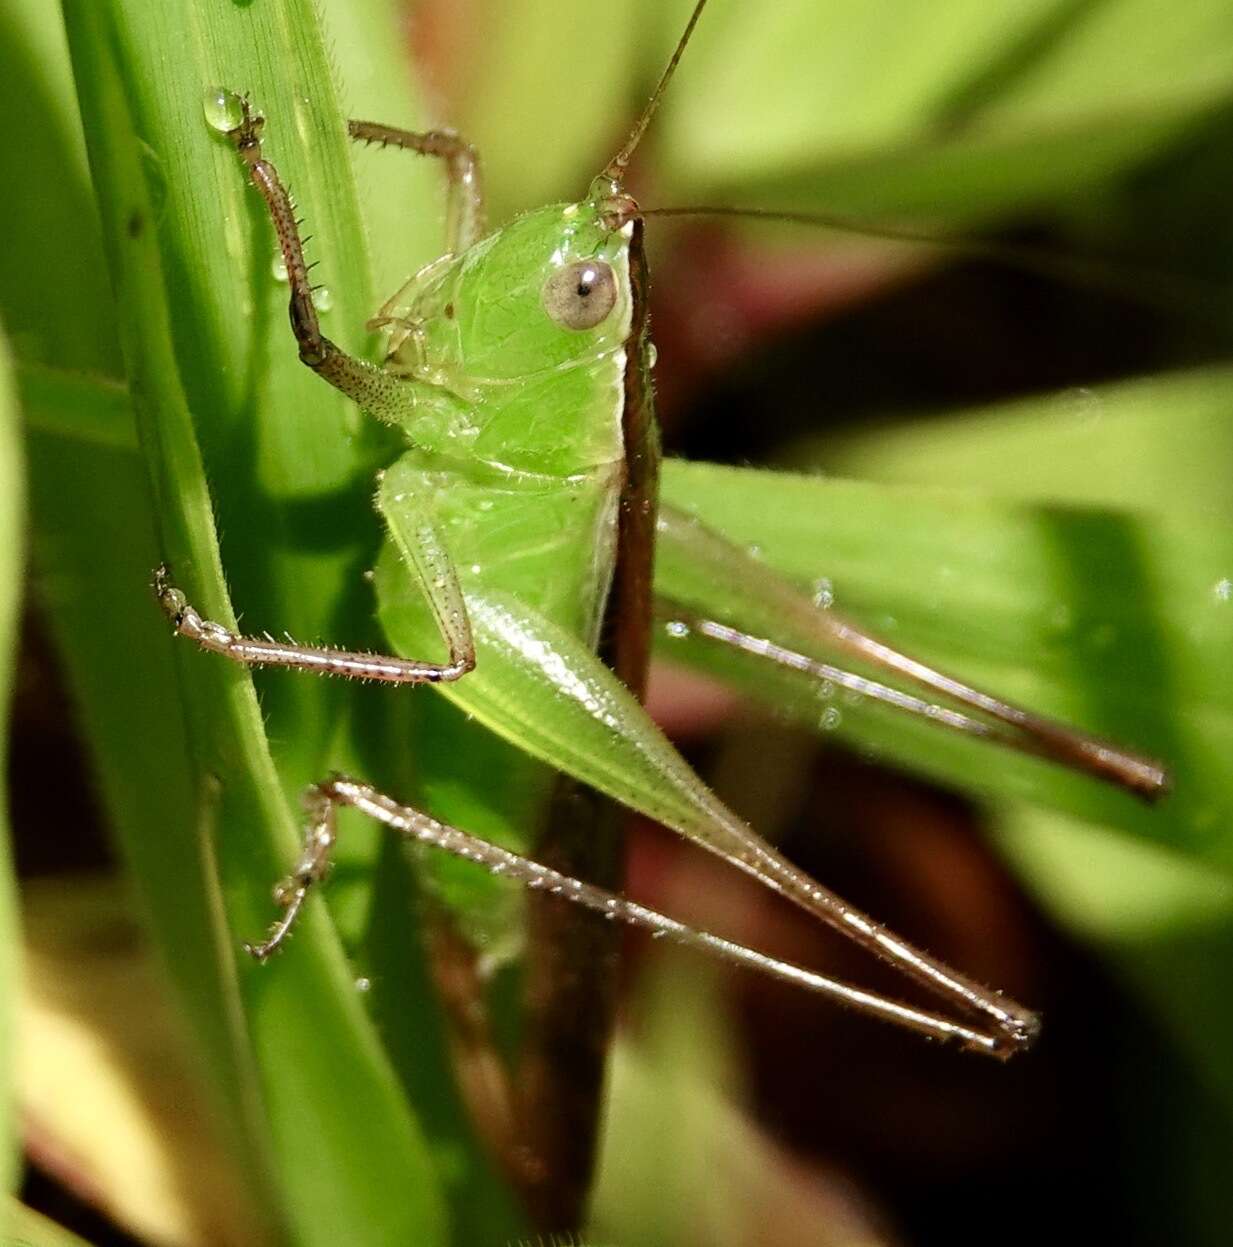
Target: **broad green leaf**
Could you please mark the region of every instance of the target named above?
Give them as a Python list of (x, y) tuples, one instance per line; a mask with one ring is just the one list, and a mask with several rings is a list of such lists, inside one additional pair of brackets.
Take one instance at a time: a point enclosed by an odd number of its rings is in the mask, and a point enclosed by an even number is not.
[(1035, 202), (1097, 182), (1158, 149), (1230, 97), (1233, 23), (1223, 5), (1194, 0), (1175, 6), (1163, 31), (1158, 4), (1145, 0), (1082, 7), (1054, 0), (998, 7), (967, 0), (914, 8), (887, 0), (794, 0), (769, 15), (755, 7), (714, 0), (697, 37), (657, 134), (673, 197), (702, 192), (708, 201), (892, 215), (913, 212), (973, 217)]
[(797, 464), (815, 465), (830, 473), (889, 483), (994, 494), (1001, 498), (1074, 506), (1095, 506), (1183, 514), (1217, 526), (1233, 511), (1224, 465), (1233, 453), (1233, 368), (1214, 367), (1161, 374), (1098, 387), (1084, 387), (895, 424), (879, 423), (855, 433), (822, 437), (788, 448), (784, 457)]

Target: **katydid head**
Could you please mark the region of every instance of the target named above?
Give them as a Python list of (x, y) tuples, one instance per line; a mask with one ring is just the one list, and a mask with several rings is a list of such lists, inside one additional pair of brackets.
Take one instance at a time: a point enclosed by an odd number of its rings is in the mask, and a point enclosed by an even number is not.
[(573, 475), (621, 459), (620, 410), (625, 369), (637, 316), (629, 272), (637, 222), (613, 220), (611, 196), (602, 193), (574, 204), (555, 205), (523, 215), (437, 268), (418, 286), (405, 324), (412, 327), (392, 359), (423, 385), (404, 425), (411, 439), (426, 450), (475, 458), (519, 470)]
[(524, 215), (473, 246), (439, 271), (419, 293), (412, 313), (424, 324), (419, 346), (430, 369), (465, 378), (482, 394), (489, 385), (519, 381), (580, 366), (620, 350), (628, 336), (630, 317), (628, 253), (632, 225), (613, 228), (600, 201), (586, 200), (575, 204), (555, 205)]

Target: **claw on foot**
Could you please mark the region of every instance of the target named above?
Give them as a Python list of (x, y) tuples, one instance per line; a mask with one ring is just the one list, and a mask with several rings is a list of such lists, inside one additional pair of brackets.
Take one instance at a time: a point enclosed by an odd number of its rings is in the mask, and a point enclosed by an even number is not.
[(292, 929), (307, 894), (307, 885), (288, 879), (280, 882), (275, 888), (275, 900), (284, 910), (283, 914), (270, 930), (265, 940), (259, 943), (245, 942), (243, 946), (245, 951), (259, 963), (263, 963), (280, 948)]
[(242, 118), (239, 124), (226, 132), (227, 136), (240, 151), (259, 146), (261, 133), (265, 119), (261, 114), (253, 111), (249, 97), (242, 93), (238, 98)]
[(161, 564), (154, 572), (152, 587), (159, 605), (178, 632), (182, 626), (186, 612), (190, 609), (185, 595), (171, 582), (170, 569), (167, 564)]

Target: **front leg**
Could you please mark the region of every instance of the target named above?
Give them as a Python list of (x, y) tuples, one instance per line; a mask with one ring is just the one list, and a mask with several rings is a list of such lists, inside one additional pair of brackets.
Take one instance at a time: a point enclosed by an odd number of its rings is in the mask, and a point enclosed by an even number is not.
[(239, 125), (226, 132), (247, 167), (251, 181), (263, 197), (278, 239), (290, 289), (289, 314), (301, 361), (371, 414), (390, 423), (401, 424), (414, 403), (413, 393), (404, 381), (383, 369), (345, 352), (322, 334), (293, 203), (273, 164), (264, 158), (261, 136), (265, 118), (254, 112), (247, 98), (237, 96), (242, 118)]

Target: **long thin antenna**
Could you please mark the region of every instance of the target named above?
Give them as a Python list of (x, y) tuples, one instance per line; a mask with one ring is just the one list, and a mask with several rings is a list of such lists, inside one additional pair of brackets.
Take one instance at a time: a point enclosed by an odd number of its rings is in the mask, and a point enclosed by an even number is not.
[(807, 226), (835, 232), (888, 241), (923, 245), (959, 254), (959, 258), (988, 261), (1031, 274), (1079, 285), (1151, 308), (1155, 308), (1207, 325), (1214, 313), (1218, 291), (1212, 283), (1137, 264), (1082, 256), (1064, 251), (1012, 243), (969, 234), (937, 232), (896, 223), (864, 219), (837, 213), (723, 206), (689, 205), (640, 209), (642, 218), (704, 217), (736, 219)]
[(689, 20), (665, 69), (649, 101), (622, 148), (605, 168), (603, 175), (618, 183), (622, 183), (630, 160), (658, 106), (697, 24), (707, 0), (697, 0)]

